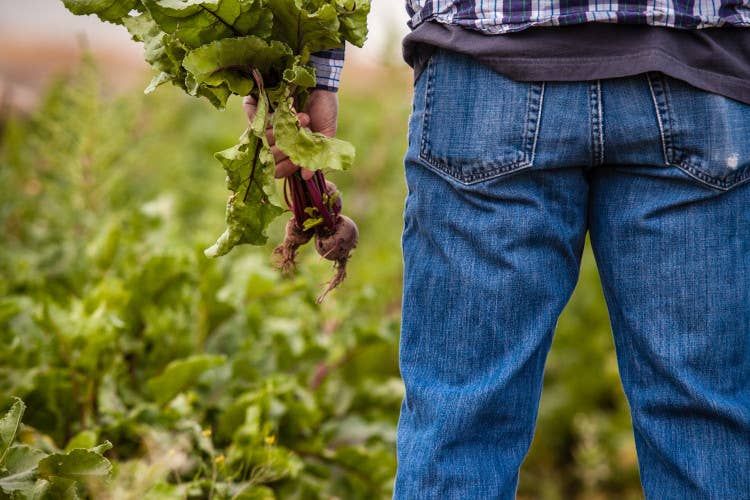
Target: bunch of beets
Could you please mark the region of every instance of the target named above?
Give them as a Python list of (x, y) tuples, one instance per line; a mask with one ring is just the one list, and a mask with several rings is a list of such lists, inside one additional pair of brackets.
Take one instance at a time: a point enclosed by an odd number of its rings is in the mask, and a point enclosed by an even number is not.
[(351, 252), (356, 246), (358, 239), (358, 229), (354, 222), (348, 217), (342, 214), (342, 200), (341, 195), (335, 184), (325, 179), (322, 171), (317, 170), (312, 178), (305, 182), (298, 172), (285, 179), (284, 189), (285, 201), (292, 211), (294, 216), (286, 224), (286, 236), (284, 242), (275, 248), (274, 253), (278, 258), (277, 264), (286, 273), (292, 272), (296, 266), (295, 259), (297, 249), (315, 237), (315, 246), (318, 253), (323, 257), (334, 262), (336, 273), (317, 300), (320, 303), (328, 292), (340, 284), (346, 276), (346, 266)]
[[(274, 250), (279, 267), (286, 272), (294, 271), (296, 250), (314, 236), (317, 252), (334, 263), (335, 275), (318, 299), (318, 303), (344, 279), (351, 250), (357, 245), (358, 231), (352, 220), (341, 214), (341, 195), (333, 184), (325, 180), (323, 170), (345, 170), (353, 164), (354, 148), (349, 143), (314, 132), (300, 125), (296, 112), (304, 109), (310, 92), (316, 85), (314, 69), (309, 64), (311, 53), (341, 47), (346, 41), (361, 47), (366, 38), (370, 0), (61, 0), (75, 14), (94, 14), (104, 21), (125, 26), (135, 41), (143, 42), (145, 59), (158, 73), (147, 88), (148, 94), (164, 83), (171, 83), (193, 96), (206, 98), (216, 107), (222, 109), (231, 95), (252, 96), (257, 102), (257, 112), (237, 145), (215, 154), (225, 170), (227, 187), (230, 192), (226, 208), (226, 229), (213, 245), (205, 251), (207, 256), (218, 257), (240, 244), (264, 245), (267, 241), (267, 226), (285, 210), (284, 201), (294, 215), (287, 225), (286, 240)], [(279, 195), (274, 177), (275, 163), (266, 135), (266, 128), (272, 128), (277, 147), (295, 164), (313, 171), (313, 177), (305, 181), (298, 171), (284, 180), (283, 196)]]

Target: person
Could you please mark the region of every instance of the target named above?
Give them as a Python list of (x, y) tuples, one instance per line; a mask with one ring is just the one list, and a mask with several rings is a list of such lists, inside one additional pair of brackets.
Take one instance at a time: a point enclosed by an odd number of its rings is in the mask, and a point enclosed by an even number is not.
[[(505, 499), (515, 497), (519, 469), (533, 439), (544, 366), (559, 315), (576, 285), (585, 238), (589, 234), (609, 311), (622, 383), (630, 407), (642, 486), (647, 499), (750, 498), (750, 154), (750, 29), (750, 5), (733, 0), (599, 2), (595, 0), (516, 2), (509, 0), (406, 0), (412, 31), (404, 40), (404, 56), (416, 71), (405, 164), (407, 187), (403, 232), (404, 280), (399, 363), (406, 390), (398, 423), (395, 499)], [(316, 91), (304, 120), (314, 128), (335, 123), (336, 95), (330, 88)], [(277, 149), (281, 176), (296, 170)]]

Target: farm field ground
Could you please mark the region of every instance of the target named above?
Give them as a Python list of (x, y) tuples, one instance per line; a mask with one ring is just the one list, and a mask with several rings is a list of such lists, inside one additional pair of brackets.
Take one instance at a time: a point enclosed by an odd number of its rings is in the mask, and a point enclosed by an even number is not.
[[(395, 429), (403, 391), (397, 363), (402, 267), (400, 239), (406, 190), (402, 165), (411, 95), (410, 74), (402, 68), (347, 68), (341, 93), (339, 136), (356, 144), (358, 160), (350, 172), (330, 175), (342, 191), (346, 211), (358, 223), (361, 235), (344, 284), (319, 307), (314, 299), (333, 271), (311, 248), (303, 248), (297, 276), (283, 279), (271, 266), (271, 249), (282, 239), (283, 217), (272, 226), (267, 247), (241, 247), (219, 260), (209, 260), (201, 253), (222, 231), (225, 200), (224, 173), (211, 154), (234, 144), (245, 123), (237, 100), (222, 114), (167, 87), (148, 97), (130, 85), (112, 89), (105, 70), (86, 60), (71, 62), (71, 71), (39, 89), (21, 112), (5, 110), (0, 145), (0, 415), (17, 395), (27, 406), (18, 440), (49, 453), (111, 441), (113, 448), (103, 453), (114, 465), (110, 482), (78, 485), (79, 494), (97, 498), (390, 498), (395, 466)], [(534, 443), (520, 475), (519, 498), (641, 498), (628, 406), (621, 389), (608, 320), (593, 259), (587, 247), (579, 285), (560, 322), (545, 373), (545, 384)]]

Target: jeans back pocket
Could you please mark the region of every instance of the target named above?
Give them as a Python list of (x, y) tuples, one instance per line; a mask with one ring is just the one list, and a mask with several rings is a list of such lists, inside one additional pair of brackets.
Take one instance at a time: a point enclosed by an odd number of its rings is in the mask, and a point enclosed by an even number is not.
[(426, 83), (423, 121), (419, 149), (420, 158), (429, 166), (464, 184), (472, 184), (532, 166), (541, 112), (544, 88), (543, 82), (519, 82), (511, 80), (468, 56), (441, 49), (434, 53), (425, 71)]
[(750, 179), (750, 105), (713, 93), (696, 88), (680, 80), (658, 73), (648, 75), (660, 122), (666, 163), (675, 166), (705, 185), (722, 190), (727, 190)]

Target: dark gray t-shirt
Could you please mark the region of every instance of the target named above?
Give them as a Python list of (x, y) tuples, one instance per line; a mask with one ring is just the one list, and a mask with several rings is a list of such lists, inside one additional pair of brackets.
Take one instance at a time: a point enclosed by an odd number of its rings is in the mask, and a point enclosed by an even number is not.
[(672, 77), (680, 79), (696, 87), (750, 104), (750, 29), (738, 28), (712, 28), (696, 30), (687, 30), (639, 25), (596, 23), (549, 27), (533, 28), (503, 35), (486, 35), (476, 31), (435, 22), (425, 22), (405, 37), (403, 43), (404, 59), (415, 69), (415, 79), (421, 73), (435, 48), (439, 47), (467, 54), (512, 79), (520, 81), (569, 81), (592, 80), (628, 76), (651, 71), (660, 71)]

